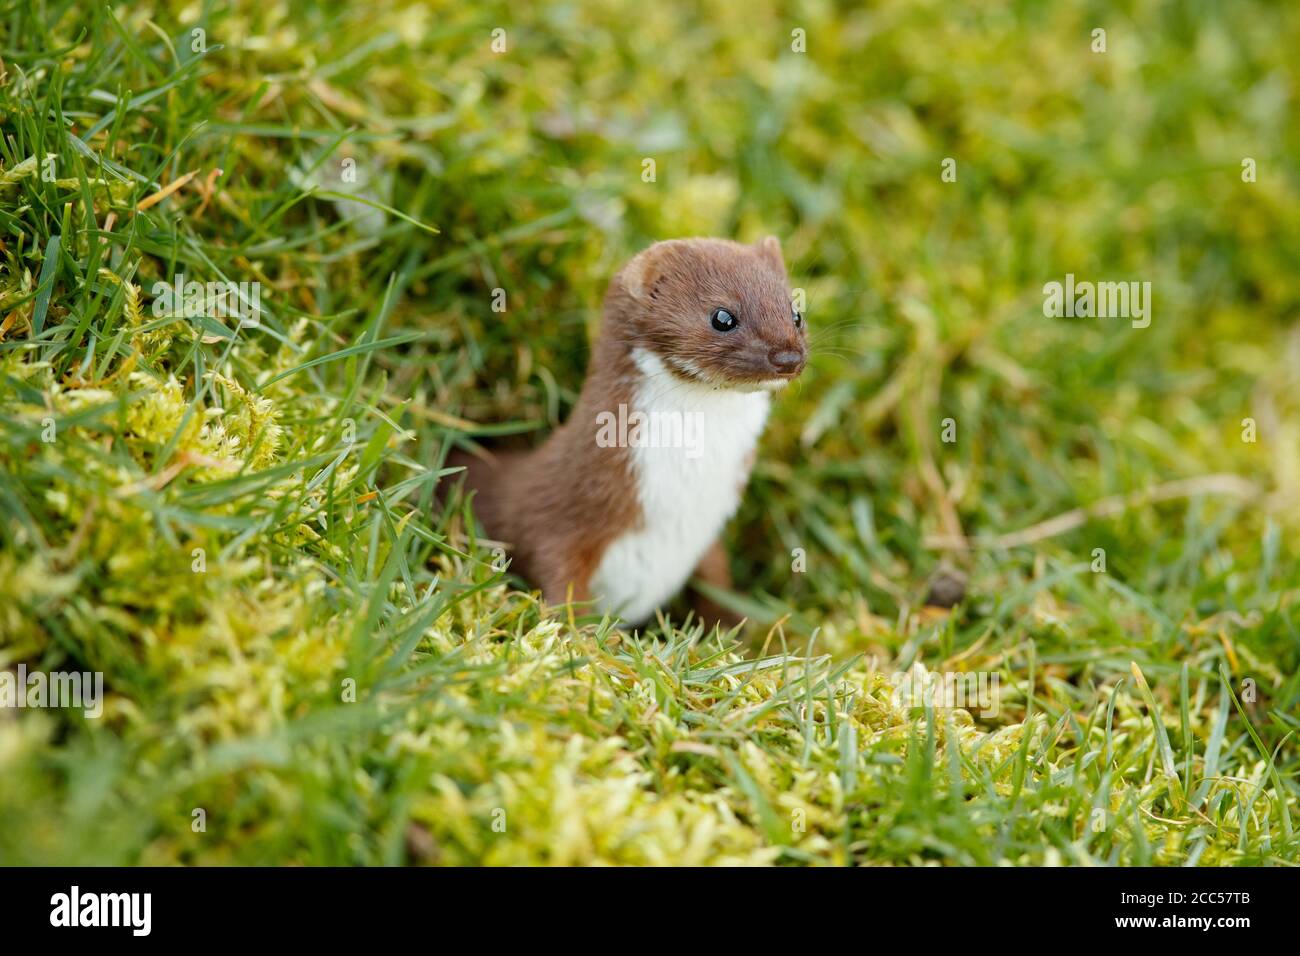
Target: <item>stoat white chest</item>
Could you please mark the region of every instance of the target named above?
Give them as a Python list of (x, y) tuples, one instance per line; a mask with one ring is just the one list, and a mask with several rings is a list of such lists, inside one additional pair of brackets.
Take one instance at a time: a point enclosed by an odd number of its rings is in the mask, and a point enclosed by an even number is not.
[(766, 391), (744, 392), (687, 382), (671, 374), (655, 354), (640, 349), (633, 355), (639, 372), (630, 404), (620, 418), (618, 409), (611, 409), (621, 442), (627, 442), (634, 487), (642, 521), (615, 539), (606, 549), (591, 579), (590, 590), (598, 610), (618, 614), (630, 623), (641, 623), (682, 588), (737, 508), (748, 477), (754, 451), (771, 405)]

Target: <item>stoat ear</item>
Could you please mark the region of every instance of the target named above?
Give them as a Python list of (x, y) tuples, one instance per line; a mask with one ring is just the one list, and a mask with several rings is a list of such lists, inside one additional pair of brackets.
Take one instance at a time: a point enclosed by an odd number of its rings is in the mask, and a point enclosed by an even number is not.
[(786, 271), (780, 244), (776, 236), (769, 235), (755, 244), (756, 249), (760, 256), (783, 275)]
[(621, 271), (621, 280), (625, 289), (634, 299), (645, 300), (651, 292), (657, 273), (658, 252), (663, 244), (656, 243), (635, 256)]

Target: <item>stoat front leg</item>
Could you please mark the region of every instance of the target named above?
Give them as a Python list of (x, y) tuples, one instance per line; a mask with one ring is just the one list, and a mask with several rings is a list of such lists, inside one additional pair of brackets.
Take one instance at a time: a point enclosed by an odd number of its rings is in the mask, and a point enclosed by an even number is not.
[[(721, 540), (714, 541), (699, 562), (692, 576), (692, 583), (700, 581), (719, 589), (730, 590), (732, 583), (728, 554)], [(692, 586), (692, 608), (710, 631), (716, 625), (724, 629), (733, 627), (741, 622), (742, 617), (716, 603)]]

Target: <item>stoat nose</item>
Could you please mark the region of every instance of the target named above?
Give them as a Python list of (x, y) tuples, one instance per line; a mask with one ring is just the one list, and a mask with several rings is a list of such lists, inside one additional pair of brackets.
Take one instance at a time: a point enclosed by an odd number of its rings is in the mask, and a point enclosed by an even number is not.
[(772, 349), (768, 354), (769, 361), (773, 368), (780, 373), (787, 374), (799, 371), (802, 367), (804, 360), (803, 354), (799, 351), (787, 349)]

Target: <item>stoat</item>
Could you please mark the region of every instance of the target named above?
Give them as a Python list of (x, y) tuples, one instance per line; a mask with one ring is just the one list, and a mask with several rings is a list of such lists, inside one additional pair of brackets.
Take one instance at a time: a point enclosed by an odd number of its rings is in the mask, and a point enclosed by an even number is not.
[[(548, 603), (562, 603), (570, 596), (636, 625), (673, 597), (693, 575), (721, 587), (730, 587), (728, 560), (718, 536), (740, 502), (773, 394), (798, 376), (805, 367), (808, 351), (805, 321), (794, 305), (778, 240), (770, 236), (753, 246), (717, 239), (683, 239), (656, 243), (632, 259), (613, 279), (605, 297), (601, 327), (580, 397), (569, 419), (534, 451), (494, 456), (492, 463), (457, 452), (449, 463), (464, 465), (475, 512), (488, 535), (513, 547), (512, 569), (541, 589)], [(716, 608), (707, 607), (706, 617), (730, 619)]]

